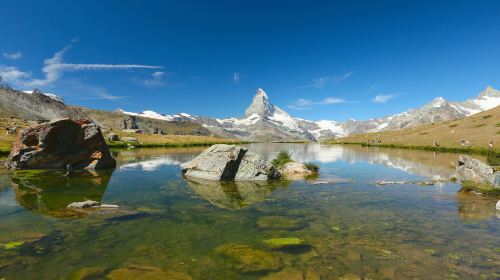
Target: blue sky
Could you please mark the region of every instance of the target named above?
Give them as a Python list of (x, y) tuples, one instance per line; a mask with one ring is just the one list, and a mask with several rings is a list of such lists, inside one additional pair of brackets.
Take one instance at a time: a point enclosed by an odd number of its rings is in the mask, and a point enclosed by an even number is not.
[(68, 103), (109, 110), (120, 108), (130, 111), (152, 110), (168, 114), (181, 112), (218, 117), (241, 116), (258, 87), (263, 88), (274, 103), (294, 116), (314, 120), (320, 119), (343, 120), (350, 118), (364, 119), (396, 113), (422, 105), (437, 96), (452, 100), (463, 100), (476, 95), (487, 85), (500, 88), (500, 1), (494, 1), (26, 1), (2, 1), (0, 12), (0, 75), (12, 85), (21, 89), (39, 88), (62, 96)]

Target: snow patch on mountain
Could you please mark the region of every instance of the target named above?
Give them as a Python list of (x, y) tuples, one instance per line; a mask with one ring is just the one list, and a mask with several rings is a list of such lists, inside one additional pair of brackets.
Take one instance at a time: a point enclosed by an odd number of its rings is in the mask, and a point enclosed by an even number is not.
[(52, 93), (45, 93), (40, 91), (36, 89), (35, 90), (29, 91), (23, 91), (24, 93), (31, 94), (40, 94), (46, 96), (55, 101), (59, 102), (63, 104), (65, 104), (65, 102), (63, 98), (59, 96)]

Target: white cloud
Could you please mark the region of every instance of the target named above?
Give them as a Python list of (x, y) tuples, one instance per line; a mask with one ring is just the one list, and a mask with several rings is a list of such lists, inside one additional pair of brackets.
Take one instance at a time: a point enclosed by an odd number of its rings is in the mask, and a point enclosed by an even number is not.
[(239, 72), (234, 72), (233, 75), (233, 82), (235, 83), (239, 83), (241, 76)]
[(1, 54), (7, 59), (12, 60), (17, 60), (21, 58), (22, 58), (22, 53), (19, 51), (15, 51), (17, 52), (9, 53), (5, 52)]
[(44, 78), (33, 78), (31, 73), (21, 71), (14, 67), (5, 67), (0, 70), (0, 74), (6, 81), (18, 86), (31, 87), (38, 87), (49, 86), (60, 79), (64, 72), (73, 71), (105, 70), (116, 70), (139, 69), (161, 69), (161, 66), (156, 66), (133, 64), (81, 64), (65, 63), (63, 60), (64, 54), (69, 50), (71, 46), (67, 46), (49, 58), (44, 60), (44, 65), (41, 70), (44, 74)]
[(383, 104), (387, 102), (391, 99), (392, 99), (397, 96), (393, 94), (381, 94), (376, 96), (372, 99), (373, 104), (374, 103), (381, 103)]
[(302, 86), (296, 87), (296, 89), (314, 87), (320, 89), (330, 84), (336, 84), (348, 79), (352, 74), (352, 71), (351, 71), (338, 76), (326, 76), (315, 79), (309, 84)]
[(164, 78), (166, 74), (166, 73), (161, 71), (157, 71), (153, 73), (152, 72), (152, 77), (153, 78), (144, 80), (144, 85), (148, 87), (158, 87), (165, 86), (166, 83), (165, 82)]
[(318, 101), (314, 101), (306, 99), (303, 98), (299, 99), (292, 104), (288, 105), (289, 108), (296, 110), (307, 110), (312, 109), (313, 106), (318, 105), (328, 105), (335, 104), (348, 103), (348, 101), (344, 99), (335, 97), (328, 97)]

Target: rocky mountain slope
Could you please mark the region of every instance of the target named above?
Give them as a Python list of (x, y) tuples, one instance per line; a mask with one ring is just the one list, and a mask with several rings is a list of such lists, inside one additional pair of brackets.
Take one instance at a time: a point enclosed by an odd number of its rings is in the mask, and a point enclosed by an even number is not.
[(105, 129), (113, 129), (118, 130), (129, 129), (140, 130), (148, 133), (182, 135), (216, 135), (198, 123), (188, 120), (173, 120), (169, 121), (165, 120), (146, 117), (128, 115), (121, 112), (95, 110), (82, 107), (66, 105), (62, 98), (54, 94), (44, 93), (37, 89), (30, 91), (19, 91), (5, 86), (0, 88), (0, 118), (15, 118), (24, 120), (39, 121), (44, 121), (62, 118), (83, 119), (88, 119), (93, 121)]
[(475, 114), (463, 118), (436, 123), (420, 125), (402, 129), (350, 135), (336, 140), (342, 142), (349, 142), (364, 143), (375, 140), (379, 140), (384, 144), (423, 146), (432, 146), (435, 140), (441, 147), (461, 147), (461, 139), (467, 139), (473, 148), (482, 148), (487, 149), (490, 138), (494, 142), (494, 146), (498, 149), (500, 142), (500, 105), (495, 108)]
[(256, 92), (250, 105), (246, 110), (244, 116), (240, 118), (234, 118), (220, 119), (196, 116), (184, 113), (173, 115), (165, 115), (150, 111), (145, 111), (140, 113), (136, 113), (121, 111), (125, 114), (137, 116), (179, 121), (186, 120), (197, 122), (216, 134), (243, 140), (252, 141), (262, 141), (266, 142), (279, 141), (315, 141), (316, 139), (309, 131), (300, 124), (299, 120), (292, 117), (282, 109), (272, 104), (267, 95), (260, 87)]
[(363, 133), (401, 129), (426, 124), (458, 119), (496, 107), (500, 104), (500, 92), (489, 86), (477, 97), (461, 102), (450, 102), (441, 97), (437, 97), (429, 103), (419, 108), (409, 110), (399, 114), (368, 120), (350, 120), (343, 122), (338, 122), (329, 120), (311, 121), (292, 117), (283, 110), (271, 103), (267, 95), (262, 89), (258, 89), (250, 105), (245, 111), (245, 115), (241, 118), (218, 119), (206, 117), (201, 117), (183, 113), (175, 115), (165, 115), (150, 111), (145, 111), (141, 113), (135, 113), (120, 111), (125, 114), (150, 118), (179, 121), (184, 120), (193, 121), (218, 134), (239, 139), (257, 141), (316, 141)]

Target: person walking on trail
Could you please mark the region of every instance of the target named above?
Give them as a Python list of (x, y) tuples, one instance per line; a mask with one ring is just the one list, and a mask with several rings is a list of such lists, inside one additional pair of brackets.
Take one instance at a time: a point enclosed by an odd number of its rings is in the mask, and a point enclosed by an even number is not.
[(465, 145), (465, 141), (463, 137), (460, 141), (462, 147), (466, 146)]
[(466, 139), (465, 144), (466, 147), (470, 147), (470, 143), (468, 139)]
[(488, 143), (488, 147), (491, 151), (493, 148), (493, 142), (491, 138)]

